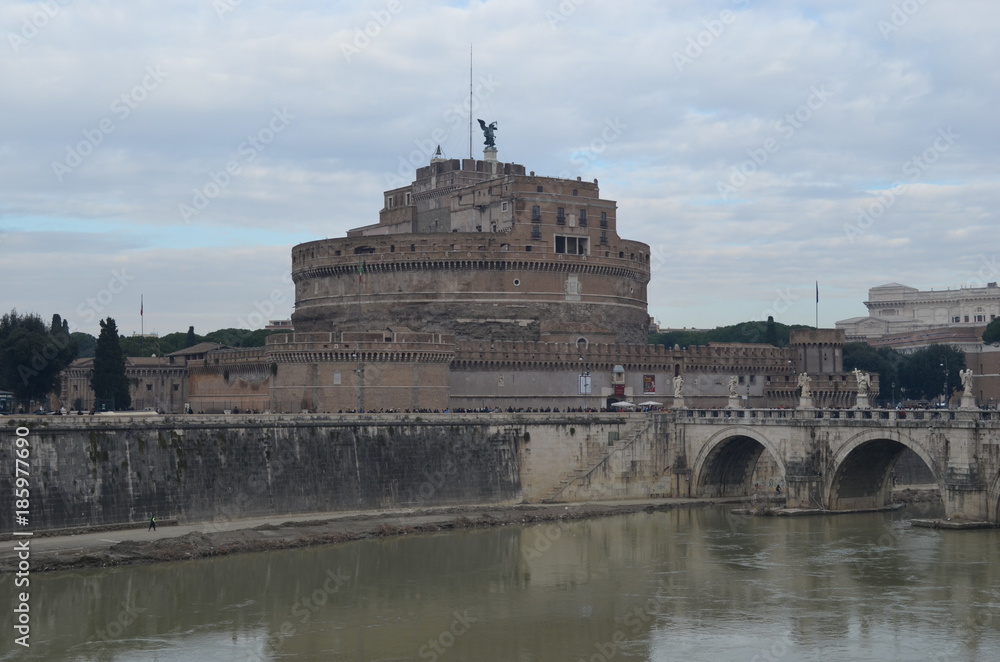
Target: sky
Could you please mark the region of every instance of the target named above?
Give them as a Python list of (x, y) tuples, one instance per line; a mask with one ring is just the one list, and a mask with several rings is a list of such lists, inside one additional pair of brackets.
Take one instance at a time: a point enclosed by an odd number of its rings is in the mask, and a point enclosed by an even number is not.
[[(893, 281), (925, 290), (981, 286), (1000, 279), (997, 233), (1000, 79), (1000, 3), (990, 0), (643, 1), (549, 0), (319, 2), (234, 0), (16, 1), (0, 3), (0, 119), (0, 310), (63, 316), (74, 331), (98, 334), (100, 319), (112, 316), (123, 334), (258, 327), (293, 312), (290, 249), (300, 242), (344, 236), (348, 229), (377, 222), (383, 191), (409, 182), (439, 144), (447, 158), (469, 157), (469, 118), (496, 121), (499, 158), (544, 175), (599, 180), (602, 197), (617, 201), (619, 234), (651, 245), (650, 313), (662, 327), (708, 328), (771, 316), (780, 323), (814, 325), (862, 315), (869, 288)], [(482, 135), (476, 125), (473, 153), (482, 159)]]

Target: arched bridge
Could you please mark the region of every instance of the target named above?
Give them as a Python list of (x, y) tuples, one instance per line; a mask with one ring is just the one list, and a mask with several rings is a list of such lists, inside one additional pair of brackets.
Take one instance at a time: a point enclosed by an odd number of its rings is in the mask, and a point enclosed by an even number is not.
[(784, 483), (788, 507), (837, 510), (876, 508), (889, 504), (892, 489), (891, 472), (896, 461), (906, 448), (916, 453), (933, 473), (949, 516), (982, 521), (1000, 521), (1000, 415), (997, 411), (959, 410), (683, 410), (663, 414), (659, 434), (666, 436), (667, 458), (672, 468), (675, 495), (695, 497), (739, 496), (752, 494), (754, 472), (760, 462), (770, 460)]

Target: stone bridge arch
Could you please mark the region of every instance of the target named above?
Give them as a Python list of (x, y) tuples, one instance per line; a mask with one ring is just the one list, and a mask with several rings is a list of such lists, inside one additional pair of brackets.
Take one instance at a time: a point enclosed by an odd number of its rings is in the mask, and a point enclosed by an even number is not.
[(751, 477), (762, 455), (766, 450), (777, 464), (779, 476), (785, 477), (785, 462), (778, 446), (758, 430), (749, 426), (737, 425), (725, 428), (714, 434), (702, 444), (692, 465), (693, 495), (701, 497), (718, 497), (749, 496), (752, 492)]
[(830, 449), (829, 480), (825, 482), (823, 500), (827, 507), (832, 510), (879, 508), (888, 505), (891, 501), (892, 492), (891, 471), (900, 455), (907, 449), (916, 453), (932, 472), (942, 498), (945, 497), (944, 471), (929, 448), (914, 437), (900, 430), (871, 429), (861, 431), (848, 439), (838, 447)]
[(988, 484), (988, 491), (986, 497), (987, 501), (986, 505), (986, 520), (994, 523), (1000, 526), (1000, 472), (990, 478)]

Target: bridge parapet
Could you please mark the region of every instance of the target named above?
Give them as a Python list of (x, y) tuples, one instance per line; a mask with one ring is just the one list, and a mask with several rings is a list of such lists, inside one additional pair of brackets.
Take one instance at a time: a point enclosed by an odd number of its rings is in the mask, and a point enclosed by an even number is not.
[(678, 421), (689, 423), (713, 423), (732, 424), (735, 418), (745, 424), (756, 420), (765, 421), (769, 424), (779, 424), (783, 421), (807, 421), (814, 420), (837, 421), (865, 421), (870, 420), (900, 422), (905, 421), (940, 422), (1000, 422), (1000, 410), (947, 410), (935, 409), (913, 410), (877, 409), (855, 410), (808, 409), (782, 409), (681, 409), (670, 412)]

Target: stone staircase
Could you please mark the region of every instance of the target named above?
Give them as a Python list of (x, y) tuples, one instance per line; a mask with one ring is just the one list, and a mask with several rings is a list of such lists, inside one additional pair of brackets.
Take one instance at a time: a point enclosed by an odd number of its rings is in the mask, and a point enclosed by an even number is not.
[(577, 466), (565, 472), (555, 484), (539, 499), (539, 503), (559, 503), (559, 498), (568, 487), (591, 474), (616, 453), (625, 450), (643, 436), (654, 424), (654, 418), (650, 416), (636, 421), (631, 421), (626, 425), (620, 438), (613, 445), (592, 447), (586, 456), (581, 460)]

